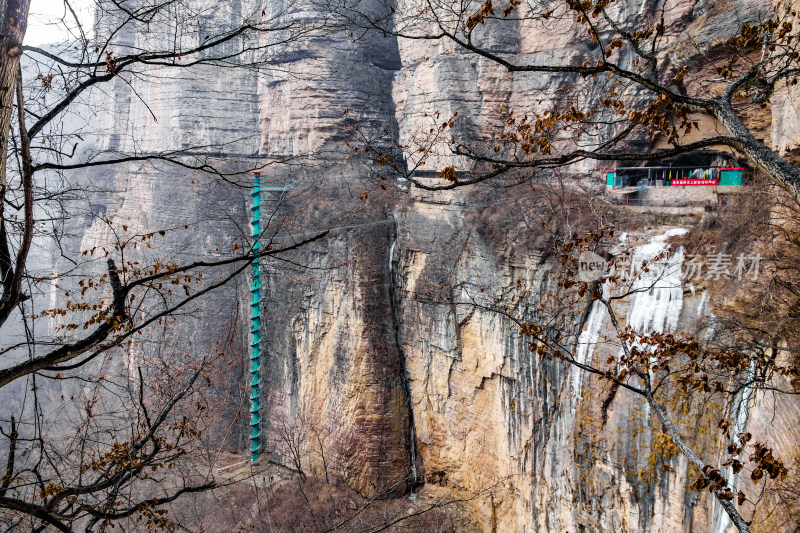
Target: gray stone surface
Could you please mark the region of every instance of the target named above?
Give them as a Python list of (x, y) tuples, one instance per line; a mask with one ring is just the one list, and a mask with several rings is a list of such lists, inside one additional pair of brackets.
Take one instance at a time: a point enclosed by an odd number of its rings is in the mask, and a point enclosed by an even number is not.
[[(378, 188), (377, 169), (352, 155), (344, 144), (351, 119), (386, 146), (395, 136), (402, 145), (430, 126), (430, 113), (460, 114), (459, 133), (480, 141), (500, 106), (537, 107), (541, 96), (576, 83), (570, 78), (514, 75), (441, 42), (400, 41), (371, 33), (355, 41), (342, 31), (275, 54), (273, 68), (175, 71), (160, 79), (145, 77), (116, 83), (105, 94), (106, 111), (97, 116), (97, 150), (142, 151), (209, 146), (232, 169), (284, 156), (297, 157), (291, 164), (267, 168), (266, 181), (297, 184), (287, 200), (276, 202), (271, 228), (282, 240), (333, 226), (332, 236), (290, 256), (293, 263), (271, 261), (266, 265), (265, 400), (268, 457), (279, 462), (288, 460), (282, 428), (312, 428), (324, 435), (334, 477), (366, 494), (399, 481), (401, 489), (424, 475), (464, 495), (498, 484), (495, 498), (475, 500), (474, 507), (487, 526), (495, 515), (498, 531), (706, 531), (711, 510), (684, 487), (688, 465), (678, 456), (670, 460), (674, 470), (646, 483), (636, 472), (646, 468), (652, 437), (650, 423), (630, 422), (630, 413), (644, 408), (639, 401), (621, 394), (612, 408), (608, 424), (592, 434), (580, 418), (602, 401), (597, 384), (586, 384), (575, 398), (570, 395), (570, 374), (564, 364), (536, 359), (500, 315), (467, 304), (481, 294), (510, 294), (519, 280), (530, 286), (529, 305), (556, 287), (547, 238), (537, 230), (538, 196), (526, 190), (485, 187), (453, 193), (422, 193), (388, 181), (388, 193)], [(173, 167), (144, 164), (92, 174), (92, 178), (114, 192), (100, 201), (104, 215), (141, 231), (190, 224), (157, 243), (157, 255), (183, 261), (223, 254), (247, 227), (247, 189)], [(220, 397), (243, 435), (246, 406), (241, 404), (246, 362), (247, 284), (243, 278), (199, 303), (194, 317), (178, 325), (175, 338), (202, 353), (233, 332), (239, 358)], [(527, 28), (508, 33), (489, 28), (486, 40), (537, 62), (581, 57), (575, 34)], [(681, 25), (714, 14), (714, 26), (727, 27), (750, 15), (754, 2), (713, 3), (685, 1), (669, 9), (674, 39), (680, 39)], [(81, 248), (91, 248), (114, 239), (100, 217), (75, 220)], [(688, 327), (707, 311), (699, 297), (687, 297), (679, 320)], [(219, 7), (209, 24), (256, 9), (236, 2)], [(443, 152), (429, 159), (428, 170), (465, 163)], [(287, 6), (287, 16), (321, 18), (310, 6)], [(797, 130), (778, 121), (773, 136), (788, 138)], [(570, 325), (577, 336), (584, 322), (578, 316)], [(244, 451), (244, 438), (235, 440), (234, 450)], [(371, 191), (367, 202), (358, 198), (366, 189)], [(139, 35), (121, 36), (134, 44)], [(246, 175), (234, 179), (246, 186)]]

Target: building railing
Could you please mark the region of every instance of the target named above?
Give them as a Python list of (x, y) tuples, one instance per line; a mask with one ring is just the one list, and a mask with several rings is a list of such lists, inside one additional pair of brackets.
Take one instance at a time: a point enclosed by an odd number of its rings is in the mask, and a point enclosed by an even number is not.
[(612, 205), (625, 206), (660, 207), (689, 208), (701, 208), (713, 205), (709, 202), (692, 201), (684, 199), (668, 199), (670, 200), (653, 199), (631, 198), (626, 196), (611, 198)]
[(619, 167), (615, 169), (607, 169), (603, 171), (606, 185), (614, 188), (668, 186), (739, 186), (743, 184), (744, 168), (738, 167)]

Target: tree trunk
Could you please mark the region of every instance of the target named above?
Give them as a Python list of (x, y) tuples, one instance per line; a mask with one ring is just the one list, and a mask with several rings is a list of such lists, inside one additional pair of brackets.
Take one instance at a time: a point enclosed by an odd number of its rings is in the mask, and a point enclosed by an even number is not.
[(2, 15), (3, 32), (0, 38), (0, 286), (2, 286), (2, 296), (0, 302), (7, 302), (11, 292), (13, 292), (14, 262), (11, 255), (4, 213), (7, 184), (7, 165), (9, 140), (13, 110), (13, 100), (20, 68), (20, 57), (22, 50), (22, 43), (27, 25), (27, 20), (30, 0), (0, 0), (0, 11)]
[[(22, 52), (22, 42), (27, 26), (27, 22), (30, 0), (0, 0), (0, 7), (3, 17), (3, 33), (0, 37), (0, 155), (0, 187), (4, 191), (6, 183), (6, 158), (8, 150), (8, 140), (13, 112), (13, 99), (20, 56)], [(3, 208), (0, 204), (0, 214)]]
[[(661, 405), (656, 401), (650, 392), (645, 394), (645, 398), (648, 404), (655, 413), (662, 424), (666, 432), (684, 455), (698, 470), (702, 472), (705, 465), (701, 458), (688, 446), (683, 438), (680, 434), (677, 427), (674, 423), (664, 411)], [(750, 533), (749, 525), (747, 523), (739, 513), (734, 505), (731, 501), (724, 500), (717, 497), (716, 498), (740, 533)]]
[(751, 162), (777, 184), (791, 193), (800, 205), (800, 169), (787, 162), (760, 141), (756, 139), (727, 102), (721, 101), (715, 108), (715, 116), (723, 125), (739, 142), (736, 148), (746, 155)]
[(19, 68), (19, 60), (22, 50), (22, 42), (26, 29), (30, 0), (0, 0), (0, 12), (2, 16), (3, 33), (0, 37), (0, 283), (3, 287), (3, 298), (7, 296), (13, 273), (13, 264), (8, 243), (4, 213), (7, 184), (7, 166), (9, 138), (13, 113), (13, 100)]

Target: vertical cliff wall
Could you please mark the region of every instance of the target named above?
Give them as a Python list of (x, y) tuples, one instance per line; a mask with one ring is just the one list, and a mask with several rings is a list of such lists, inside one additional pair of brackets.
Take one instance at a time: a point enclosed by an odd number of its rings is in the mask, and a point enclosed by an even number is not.
[[(533, 356), (511, 320), (487, 308), (524, 285), (527, 296), (515, 302), (514, 312), (525, 313), (558, 288), (552, 247), (537, 222), (547, 203), (537, 189), (483, 187), (451, 193), (425, 193), (391, 182), (387, 194), (361, 198), (377, 170), (348, 159), (348, 121), (353, 120), (379, 143), (409, 143), (417, 131), (428, 129), (431, 113), (464, 117), (458, 126), (478, 138), (501, 106), (527, 107), (575, 80), (512, 75), (487, 62), (438, 42), (404, 41), (372, 33), (355, 39), (342, 31), (274, 52), (274, 68), (232, 70), (223, 76), (201, 69), (181, 80), (139, 78), (116, 84), (97, 141), (101, 149), (153, 152), (165, 146), (186, 148), (215, 145), (228, 168), (289, 157), (293, 160), (267, 168), (265, 182), (293, 185), (288, 195), (269, 200), (275, 237), (284, 243), (318, 229), (334, 228), (329, 237), (291, 256), (291, 262), (271, 261), (265, 265), (264, 350), (265, 460), (290, 465), (293, 435), (315, 435), (326, 457), (309, 453), (305, 468), (369, 495), (384, 491), (401, 494), (417, 483), (438, 485), (458, 495), (481, 495), (470, 502), (486, 531), (706, 531), (716, 515), (704, 496), (686, 489), (687, 461), (666, 447), (643, 402), (622, 391), (611, 401), (603, 384), (570, 371), (565, 363)], [(95, 174), (115, 192), (102, 211), (146, 231), (190, 220), (190, 229), (159, 243), (159, 252), (184, 259), (226, 252), (246, 227), (246, 177), (231, 185), (177, 169), (147, 164), (112, 175)], [(628, 323), (649, 330), (690, 329), (709, 312), (707, 295), (682, 286), (678, 278), (670, 286), (622, 305)], [(199, 352), (233, 331), (244, 345), (247, 287), (243, 280), (207, 300), (196, 314), (219, 328), (202, 330), (189, 321), (182, 333)], [(581, 54), (571, 34), (517, 27), (517, 33), (488, 33), (494, 47), (543, 61)], [(588, 300), (568, 325), (582, 358), (603, 360), (618, 353), (609, 323)], [(737, 23), (762, 4), (742, 1), (731, 3), (677, 2), (670, 11), (671, 25), (688, 25), (718, 11), (717, 25)], [(632, 231), (628, 247), (646, 259), (661, 250), (669, 230), (694, 221), (650, 218), (618, 221)], [(324, 17), (314, 6), (273, 3), (274, 12), (310, 20)], [(114, 239), (100, 217), (84, 233), (82, 248)], [(208, 24), (258, 9), (234, 2), (209, 15)], [(240, 387), (241, 367), (231, 373), (229, 411), (242, 413)], [(794, 136), (793, 115), (782, 111), (772, 131), (775, 139)], [(699, 419), (682, 421), (686, 430), (705, 430), (714, 414), (691, 407)], [(453, 159), (446, 155), (429, 160), (435, 170)], [(783, 110), (789, 100), (776, 98), (772, 104)]]

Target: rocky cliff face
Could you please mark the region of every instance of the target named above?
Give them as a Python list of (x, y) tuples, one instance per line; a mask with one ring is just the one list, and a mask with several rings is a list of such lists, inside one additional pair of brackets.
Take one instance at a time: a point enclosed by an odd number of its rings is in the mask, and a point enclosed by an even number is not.
[[(421, 202), (402, 216), (402, 226), (409, 229), (399, 249), (398, 277), (403, 297), (404, 352), (409, 364), (417, 439), (426, 474), (436, 481), (475, 491), (493, 485), (493, 499), (481, 502), (485, 525), (495, 517), (497, 531), (591, 531), (616, 529), (628, 531), (674, 531), (686, 528), (706, 529), (706, 516), (696, 512), (693, 496), (683, 490), (688, 466), (676, 456), (667, 458), (674, 471), (671, 475), (654, 469), (651, 449), (657, 431), (640, 400), (621, 392), (604, 414), (601, 408), (609, 393), (606, 387), (557, 361), (543, 360), (529, 351), (513, 323), (494, 310), (483, 294), (500, 289), (511, 295), (518, 286), (530, 292), (514, 308), (514, 313), (535, 308), (548, 292), (558, 291), (555, 262), (537, 254), (523, 236), (528, 228), (514, 217), (490, 217), (481, 209), (457, 208)], [(684, 296), (679, 279), (622, 308), (629, 324), (646, 329), (664, 330), (693, 322), (707, 313), (706, 298)], [(607, 316), (600, 307), (584, 308), (585, 315), (575, 317), (576, 352), (587, 360), (601, 361), (618, 351)], [(433, 217), (440, 221), (432, 231), (424, 229)], [(640, 242), (658, 236), (658, 230), (648, 236), (639, 235)], [(524, 203), (512, 204), (524, 211)], [(442, 295), (442, 287), (453, 292)]]
[[(570, 370), (564, 362), (542, 359), (531, 353), (511, 320), (487, 308), (524, 287), (525, 297), (515, 296), (513, 313), (528, 312), (557, 287), (556, 261), (537, 221), (544, 207), (540, 190), (485, 187), (451, 193), (422, 193), (393, 182), (388, 193), (358, 199), (376, 170), (346, 160), (347, 120), (354, 119), (381, 143), (397, 137), (402, 144), (429, 127), (431, 113), (465, 117), (459, 126), (477, 137), (501, 106), (528, 107), (574, 79), (516, 77), (486, 62), (437, 42), (406, 41), (370, 34), (358, 40), (343, 33), (314, 39), (307, 46), (275, 55), (283, 69), (232, 70), (223, 77), (199, 72), (180, 82), (137, 79), (116, 86), (99, 148), (154, 151), (166, 145), (184, 148), (236, 140), (220, 153), (230, 165), (295, 155), (299, 160), (267, 170), (269, 183), (295, 184), (288, 196), (269, 201), (280, 239), (333, 225), (331, 237), (293, 255), (294, 264), (277, 261), (266, 264), (264, 345), (267, 368), (263, 386), (267, 459), (289, 464), (293, 440), (303, 435), (306, 468), (369, 495), (382, 490), (400, 494), (419, 484), (434, 484), (460, 495), (481, 495), (470, 502), (485, 531), (722, 531), (725, 525), (705, 496), (687, 490), (687, 462), (666, 445), (642, 402), (622, 391), (603, 409), (609, 393), (601, 383)], [(108, 213), (147, 230), (191, 221), (190, 231), (159, 245), (162, 252), (199, 258), (229, 246), (246, 223), (246, 189), (217, 184), (175, 169), (141, 166), (105, 179), (117, 192)], [(670, 286), (622, 304), (626, 322), (648, 330), (690, 329), (709, 313), (708, 294), (682, 285), (678, 277)], [(189, 324), (184, 333), (197, 350), (208, 349), (237, 324), (242, 345), (246, 329), (246, 282), (206, 301), (200, 314), (224, 329), (200, 333)], [(678, 2), (669, 10), (674, 39), (692, 28), (698, 36), (713, 12), (717, 29), (754, 16), (763, 5), (743, 0), (731, 3)], [(570, 33), (519, 27), (516, 33), (487, 33), (494, 46), (543, 61), (581, 54)], [(604, 360), (617, 352), (609, 322), (587, 301), (569, 324), (582, 357)], [(618, 222), (632, 227), (627, 248), (646, 255), (661, 248), (670, 225), (648, 218)], [(776, 96), (772, 135), (775, 146), (788, 147), (798, 130), (792, 98)], [(714, 413), (691, 406), (695, 420), (682, 420), (687, 431), (705, 431)], [(85, 233), (83, 247), (111, 238), (100, 219)], [(246, 411), (238, 405), (244, 372), (240, 368), (230, 379), (231, 410)], [(273, 8), (297, 17), (322, 17), (311, 7), (280, 6)], [(212, 16), (233, 17), (256, 8), (231, 4)], [(429, 167), (436, 170), (452, 159), (445, 155), (429, 159)], [(796, 436), (779, 430), (778, 440), (797, 443)], [(671, 224), (692, 226), (692, 220), (675, 219)]]

